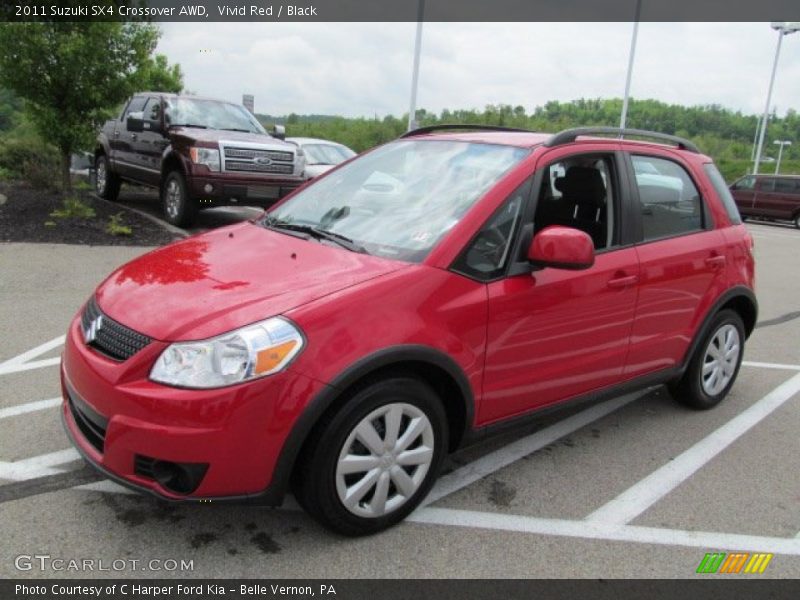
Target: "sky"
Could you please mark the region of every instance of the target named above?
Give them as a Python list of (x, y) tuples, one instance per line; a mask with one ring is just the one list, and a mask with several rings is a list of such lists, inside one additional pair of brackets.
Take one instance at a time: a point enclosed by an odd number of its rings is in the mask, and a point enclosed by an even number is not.
[[(267, 114), (329, 114), (372, 117), (408, 113), (416, 23), (161, 23), (162, 34), (157, 51), (182, 66), (186, 91), (239, 102), (245, 92), (255, 95), (255, 111)], [(424, 23), (417, 107), (438, 113), (443, 109), (482, 109), (488, 104), (523, 105), (528, 112), (550, 100), (623, 97), (633, 23)], [(686, 105), (715, 104), (747, 113), (763, 113), (778, 34), (766, 23), (640, 23), (630, 96)], [(782, 116), (790, 108), (800, 111), (800, 32), (784, 37), (771, 106)]]

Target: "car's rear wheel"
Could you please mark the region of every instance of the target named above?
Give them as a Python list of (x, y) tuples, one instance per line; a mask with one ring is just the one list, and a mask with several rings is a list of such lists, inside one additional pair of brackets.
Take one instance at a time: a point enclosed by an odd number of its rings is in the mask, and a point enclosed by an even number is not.
[(743, 321), (737, 313), (731, 310), (722, 310), (715, 316), (708, 331), (691, 360), (687, 369), (681, 380), (670, 386), (670, 390), (677, 401), (689, 407), (702, 410), (714, 407), (727, 395), (735, 381), (742, 361), (745, 337)]
[(186, 183), (183, 174), (179, 171), (171, 171), (164, 180), (161, 190), (161, 197), (163, 214), (166, 221), (175, 226), (184, 227), (192, 224), (196, 217), (198, 209), (196, 201), (189, 197)]
[(107, 157), (103, 154), (96, 156), (95, 167), (95, 188), (98, 195), (103, 198), (112, 201), (116, 200), (120, 191), (121, 181), (118, 175), (110, 171)]
[(408, 377), (396, 376), (373, 383), (354, 394), (341, 409), (319, 427), (305, 452), (295, 480), (295, 493), (299, 502), (310, 514), (327, 527), (345, 535), (363, 535), (378, 532), (402, 520), (424, 499), (438, 474), (447, 446), (447, 428), (445, 414), (439, 398), (431, 388), (419, 380)]

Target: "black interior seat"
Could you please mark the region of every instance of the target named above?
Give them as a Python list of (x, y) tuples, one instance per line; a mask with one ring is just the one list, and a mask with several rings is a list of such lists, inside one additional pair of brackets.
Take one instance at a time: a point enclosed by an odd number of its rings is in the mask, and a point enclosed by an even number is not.
[(606, 244), (606, 189), (600, 172), (592, 167), (572, 166), (567, 169), (565, 176), (555, 180), (554, 187), (562, 193), (561, 198), (540, 207), (544, 210), (536, 217), (540, 228), (552, 225), (562, 225), (577, 228), (587, 233), (592, 239), (596, 248), (604, 248)]

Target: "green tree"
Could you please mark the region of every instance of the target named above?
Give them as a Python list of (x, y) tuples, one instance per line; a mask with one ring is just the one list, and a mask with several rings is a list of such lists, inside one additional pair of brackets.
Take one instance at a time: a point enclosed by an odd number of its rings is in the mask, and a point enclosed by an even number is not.
[(71, 152), (90, 147), (98, 126), (110, 115), (110, 110), (121, 103), (140, 86), (176, 86), (180, 81), (180, 69), (168, 66), (165, 58), (151, 58), (159, 36), (157, 27), (148, 23), (94, 22), (26, 22), (28, 23), (0, 23), (0, 84), (25, 101), (26, 111), (41, 136), (56, 146), (61, 154), (61, 176), (64, 189), (70, 189), (69, 165)]
[(149, 91), (171, 93), (178, 93), (182, 91), (183, 87), (183, 74), (179, 64), (169, 65), (167, 57), (162, 54), (157, 54), (138, 69), (135, 78), (135, 91)]

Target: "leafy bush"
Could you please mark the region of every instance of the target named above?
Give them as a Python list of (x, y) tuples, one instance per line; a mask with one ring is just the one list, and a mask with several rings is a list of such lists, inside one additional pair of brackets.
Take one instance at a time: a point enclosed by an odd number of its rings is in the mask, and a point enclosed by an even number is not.
[(129, 226), (122, 224), (122, 212), (110, 216), (110, 220), (106, 228), (106, 232), (114, 236), (122, 236), (120, 235), (128, 236), (133, 234), (132, 230)]
[(79, 198), (74, 196), (68, 196), (63, 199), (63, 207), (55, 210), (49, 215), (55, 218), (76, 218), (87, 219), (94, 218), (96, 214), (93, 208)]
[(0, 142), (0, 168), (12, 178), (17, 178), (25, 180), (35, 187), (52, 189), (57, 187), (60, 170), (60, 160), (57, 150), (33, 137), (8, 137)]

